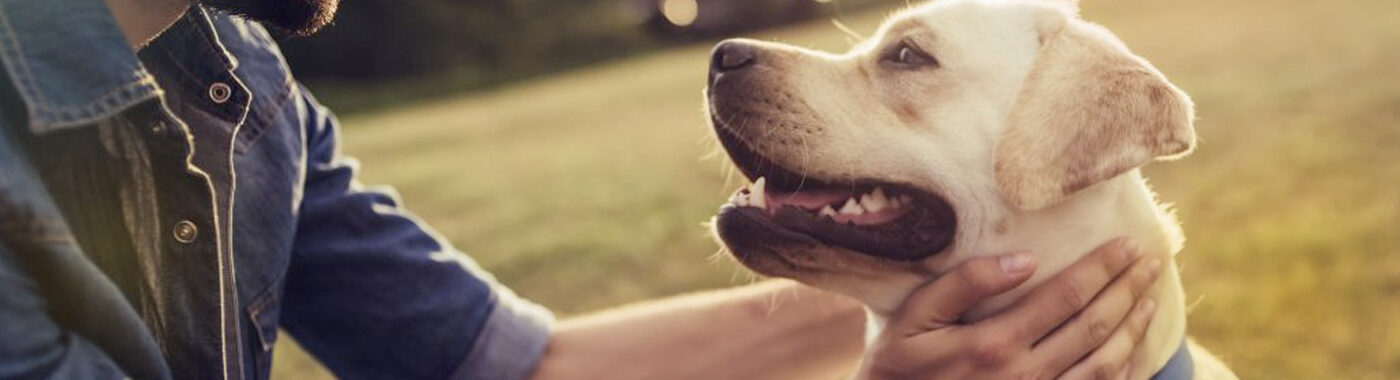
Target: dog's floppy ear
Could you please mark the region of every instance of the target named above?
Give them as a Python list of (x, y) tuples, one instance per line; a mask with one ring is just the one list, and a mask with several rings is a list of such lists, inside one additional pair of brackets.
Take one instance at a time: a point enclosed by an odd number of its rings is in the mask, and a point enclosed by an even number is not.
[(1184, 156), (1192, 150), (1195, 143), (1193, 106), (1187, 95), (1167, 81), (1159, 71), (1127, 50), (1113, 35), (1100, 27), (1076, 19), (1068, 12), (1048, 12), (1039, 24), (1042, 47), (1010, 113), (1007, 125), (995, 152), (995, 175), (1002, 198), (1022, 210), (1035, 210), (1058, 203), (1067, 196), (1155, 160)]

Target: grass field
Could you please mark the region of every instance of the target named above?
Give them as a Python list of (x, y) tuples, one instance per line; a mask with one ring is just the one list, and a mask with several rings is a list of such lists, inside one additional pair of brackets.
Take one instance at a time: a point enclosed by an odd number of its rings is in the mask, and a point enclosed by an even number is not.
[[(1146, 170), (1163, 199), (1176, 203), (1190, 242), (1181, 256), (1193, 335), (1227, 360), (1246, 379), (1400, 379), (1400, 91), (1400, 0), (1230, 0), (1127, 1), (1087, 0), (1085, 16), (1108, 26), (1195, 98), (1199, 111), (1200, 150), (1186, 160), (1153, 166)], [(701, 159), (713, 150), (700, 109), (708, 46), (698, 44), (491, 90), (345, 118), (347, 152), (362, 159), (365, 182), (395, 185), (409, 206), (516, 290), (566, 316), (641, 299), (745, 283), (752, 277), (725, 258), (713, 258), (716, 247), (700, 227), (736, 183), (726, 183), (720, 158)], [(848, 40), (826, 20), (756, 35), (822, 49), (844, 50)], [(293, 345), (278, 348), (275, 379), (330, 378)], [(842, 17), (854, 30), (870, 32), (884, 13), (876, 12)]]

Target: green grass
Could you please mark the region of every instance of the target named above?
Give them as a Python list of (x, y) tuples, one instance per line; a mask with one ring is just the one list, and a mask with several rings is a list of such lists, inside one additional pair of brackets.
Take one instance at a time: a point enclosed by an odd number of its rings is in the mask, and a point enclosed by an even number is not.
[[(1146, 170), (1164, 199), (1176, 203), (1190, 242), (1180, 258), (1189, 299), (1196, 300), (1190, 314), (1192, 335), (1226, 359), (1244, 379), (1400, 379), (1400, 227), (1400, 1), (1382, 0), (1089, 1), (1085, 16), (1106, 25), (1195, 97), (1199, 111), (1200, 150), (1183, 161), (1155, 165)], [(346, 151), (362, 159), (365, 182), (393, 184), (412, 208), (511, 287), (565, 316), (640, 299), (749, 282), (752, 277), (725, 258), (713, 257), (716, 246), (699, 226), (737, 183), (726, 183), (720, 158), (701, 159), (713, 150), (700, 107), (708, 46), (696, 45), (423, 104), (358, 114), (347, 119)], [(825, 20), (757, 36), (823, 49), (845, 49), (847, 39)], [(279, 347), (274, 377), (285, 379), (329, 378), (293, 345)], [(842, 20), (858, 31), (871, 32), (883, 13), (871, 11)]]

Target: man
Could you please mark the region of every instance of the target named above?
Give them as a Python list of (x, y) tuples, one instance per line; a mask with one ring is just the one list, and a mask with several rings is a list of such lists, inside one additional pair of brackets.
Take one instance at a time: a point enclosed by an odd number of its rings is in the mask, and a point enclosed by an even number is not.
[[(266, 379), (279, 327), (287, 330), (339, 377), (357, 379), (830, 379), (855, 368), (861, 347), (862, 310), (854, 302), (789, 283), (773, 282), (649, 303), (553, 325), (547, 311), (520, 299), (401, 208), (390, 193), (363, 189), (355, 180), (355, 162), (340, 155), (336, 119), (291, 77), (269, 34), (254, 20), (292, 35), (310, 34), (331, 20), (337, 0), (42, 0), (0, 0), (0, 301), (0, 379)], [(1108, 299), (1070, 303), (1058, 311), (1013, 307), (999, 317), (973, 325), (958, 323), (958, 315), (971, 304), (1027, 280), (1035, 265), (1027, 255), (973, 261), (915, 293), (895, 321), (917, 333), (881, 343), (867, 354), (860, 377), (877, 380), (914, 367), (932, 378), (1083, 377), (1117, 373), (1148, 321), (1145, 313), (1127, 312), (1136, 300)], [(1110, 244), (1038, 289), (1031, 298), (1091, 300), (1106, 288), (1140, 294), (1146, 282), (1119, 275), (1138, 257), (1129, 244)], [(1114, 332), (1034, 330), (1024, 326), (1054, 326), (1075, 317), (1096, 319)], [(1033, 345), (1048, 334), (1069, 334), (1084, 343), (1074, 351), (1048, 352)], [(796, 298), (769, 310), (774, 297)]]

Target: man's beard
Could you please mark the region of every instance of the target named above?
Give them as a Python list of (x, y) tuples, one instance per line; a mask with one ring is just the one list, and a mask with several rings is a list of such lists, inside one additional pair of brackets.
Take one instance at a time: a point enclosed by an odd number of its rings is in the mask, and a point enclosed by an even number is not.
[(200, 3), (214, 9), (245, 17), (262, 23), (266, 26), (281, 33), (293, 36), (307, 36), (313, 34), (332, 21), (340, 0), (196, 0)]

